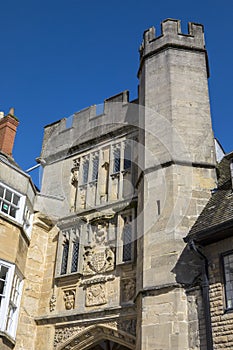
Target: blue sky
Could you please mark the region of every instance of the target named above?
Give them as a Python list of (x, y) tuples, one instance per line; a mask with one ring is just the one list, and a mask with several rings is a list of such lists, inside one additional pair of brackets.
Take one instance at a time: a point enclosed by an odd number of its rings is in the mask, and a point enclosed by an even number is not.
[(183, 32), (187, 32), (187, 22), (191, 21), (204, 24), (205, 29), (206, 45), (208, 50), (211, 75), (209, 81), (212, 118), (215, 135), (221, 142), (226, 152), (233, 150), (232, 134), (233, 126), (232, 102), (233, 98), (233, 4), (232, 0), (214, 1), (177, 1), (172, 0), (162, 1), (150, 0), (142, 2), (130, 0), (107, 1), (51, 0), (9, 0), (0, 2), (1, 23), (0, 36), (1, 57), (0, 62), (0, 109), (6, 113), (12, 105), (20, 122), (14, 148), (14, 157), (24, 170), (35, 164), (35, 160), (40, 154), (44, 126), (64, 117), (68, 117), (77, 111), (90, 105), (102, 103), (104, 99), (126, 89), (130, 91), (131, 99), (136, 98), (137, 91), (138, 48), (141, 42), (143, 31), (153, 25), (160, 31), (160, 22), (167, 18), (181, 19)]

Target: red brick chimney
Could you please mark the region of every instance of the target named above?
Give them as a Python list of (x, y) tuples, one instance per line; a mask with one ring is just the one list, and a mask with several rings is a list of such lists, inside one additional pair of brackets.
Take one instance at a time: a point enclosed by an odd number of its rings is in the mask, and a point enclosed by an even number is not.
[(12, 157), (12, 153), (17, 127), (19, 123), (19, 122), (15, 116), (14, 115), (14, 108), (11, 108), (8, 114), (0, 119), (0, 151)]

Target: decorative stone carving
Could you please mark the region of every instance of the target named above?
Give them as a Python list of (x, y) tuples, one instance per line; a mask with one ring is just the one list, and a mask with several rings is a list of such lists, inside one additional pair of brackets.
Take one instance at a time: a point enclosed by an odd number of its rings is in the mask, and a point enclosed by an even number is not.
[(97, 245), (103, 245), (107, 240), (107, 233), (109, 225), (108, 222), (104, 221), (100, 221), (95, 225), (93, 226), (94, 234), (94, 243)]
[(103, 283), (108, 282), (106, 281), (111, 281), (115, 279), (115, 276), (113, 275), (110, 275), (106, 276), (102, 276), (94, 277), (81, 281), (80, 286), (87, 286), (92, 284)]
[(79, 176), (78, 177), (79, 172), (79, 168), (80, 167), (76, 166), (72, 168), (71, 171), (72, 176), (71, 177), (71, 184), (76, 187), (77, 187)]
[(76, 291), (73, 289), (69, 289), (71, 290), (65, 290), (64, 293), (64, 298), (65, 306), (66, 310), (70, 310), (74, 308), (75, 306), (75, 295)]
[(125, 320), (126, 319), (117, 321), (117, 328), (120, 330), (122, 330), (130, 334), (135, 335), (136, 335), (136, 319), (127, 319)]
[(100, 284), (94, 284), (86, 288), (86, 306), (102, 305), (107, 303), (106, 295), (106, 291), (105, 284)]
[(58, 345), (62, 344), (63, 343), (70, 338), (75, 334), (80, 332), (85, 329), (85, 326), (69, 326), (65, 327), (57, 328), (55, 329), (54, 344), (54, 348), (56, 349)]
[(123, 279), (122, 282), (122, 302), (127, 302), (133, 300), (133, 299), (135, 295), (136, 287), (136, 283), (135, 279), (131, 279), (133, 278), (129, 279)]
[(114, 263), (115, 257), (112, 248), (103, 246), (98, 246), (94, 247), (89, 246), (85, 247), (84, 246), (85, 254), (84, 252), (83, 274), (86, 275), (92, 275), (97, 273), (101, 273), (114, 270)]
[(50, 312), (54, 311), (56, 306), (56, 298), (54, 294), (53, 294), (50, 299), (49, 304), (49, 306)]
[(70, 196), (71, 211), (75, 211), (76, 207), (77, 193), (79, 179), (79, 175), (80, 159), (75, 159), (73, 162), (73, 167), (71, 170), (71, 181), (70, 179), (72, 186)]
[[(54, 348), (57, 349), (58, 347), (66, 350), (76, 348), (75, 346), (82, 343), (83, 340), (86, 339), (94, 334), (96, 336), (103, 333), (103, 328), (105, 334), (113, 334), (117, 338), (121, 338), (126, 340), (131, 344), (133, 344), (135, 339), (136, 331), (136, 319), (135, 318), (131, 319), (122, 319), (109, 322), (104, 322), (100, 325), (93, 325), (87, 324), (83, 326), (72, 325), (64, 327), (56, 328), (55, 331), (54, 344)], [(67, 344), (68, 338), (73, 339)], [(86, 328), (88, 332), (83, 332)], [(66, 343), (65, 347), (61, 345)], [(74, 338), (74, 335), (78, 336)], [(127, 337), (126, 332), (128, 335)]]

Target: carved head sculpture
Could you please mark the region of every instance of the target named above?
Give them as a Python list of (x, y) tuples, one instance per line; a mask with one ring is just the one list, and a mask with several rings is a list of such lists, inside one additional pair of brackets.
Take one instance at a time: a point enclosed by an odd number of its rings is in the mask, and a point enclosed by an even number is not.
[(68, 291), (64, 291), (64, 295), (65, 307), (67, 310), (70, 310), (74, 308), (75, 304), (75, 290), (66, 290)]

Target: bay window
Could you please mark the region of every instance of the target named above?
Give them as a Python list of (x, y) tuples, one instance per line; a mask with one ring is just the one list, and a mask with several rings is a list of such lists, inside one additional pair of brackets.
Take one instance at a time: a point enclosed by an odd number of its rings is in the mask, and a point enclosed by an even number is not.
[(21, 194), (8, 186), (0, 182), (0, 213), (6, 216), (22, 225), (24, 230), (29, 237), (30, 235), (32, 226), (33, 216), (33, 211), (28, 203), (26, 204), (26, 196)]
[(22, 283), (23, 285), (22, 277), (16, 270), (15, 265), (4, 261), (0, 260), (0, 331), (5, 332), (13, 338), (15, 338), (17, 326), (19, 310), (20, 301), (22, 292)]

